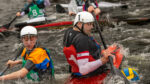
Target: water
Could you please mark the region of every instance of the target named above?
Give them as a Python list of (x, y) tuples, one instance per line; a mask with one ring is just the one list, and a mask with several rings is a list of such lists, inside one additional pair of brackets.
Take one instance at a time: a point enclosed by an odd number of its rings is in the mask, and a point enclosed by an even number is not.
[[(123, 46), (124, 50), (123, 52), (126, 58), (124, 64), (123, 63), (123, 68), (131, 67), (135, 69), (136, 69), (140, 76), (141, 80), (138, 84), (149, 84), (150, 82), (150, 76), (149, 72), (150, 68), (150, 40), (150, 35), (149, 37), (150, 31), (150, 27), (149, 29), (150, 24), (141, 25), (141, 26), (134, 25), (130, 25), (124, 22), (120, 22), (119, 24), (115, 23), (112, 23), (116, 26), (114, 27), (109, 27), (107, 26), (103, 27), (103, 31), (102, 33), (105, 39), (107, 45), (113, 44), (114, 42), (119, 44)], [(43, 46), (51, 50), (51, 53), (54, 63), (56, 74), (55, 76), (57, 81), (53, 81), (51, 82), (55, 84), (62, 84), (69, 76), (68, 69), (68, 65), (62, 50), (63, 48), (62, 43), (64, 31), (66, 29), (61, 29), (55, 30), (57, 29), (51, 30), (45, 29), (43, 30), (39, 30), (39, 40)], [(150, 6), (149, 2), (150, 2), (149, 0), (129, 0), (125, 1), (121, 0), (111, 0), (114, 2), (125, 2), (130, 5), (128, 9), (122, 9), (118, 8), (114, 9), (108, 9), (104, 16), (108, 14), (111, 17), (121, 16), (124, 15), (124, 17), (149, 17)], [(14, 48), (15, 48), (14, 44), (17, 44), (21, 41), (18, 37), (18, 33), (14, 32), (12, 32), (7, 35), (6, 34), (5, 39), (0, 38), (0, 61), (1, 65), (0, 70), (4, 70), (5, 66), (4, 64), (9, 60), (16, 56), (15, 55)], [(9, 22), (15, 15), (16, 12), (21, 9), (23, 5), (25, 0), (0, 0), (0, 12), (1, 10), (0, 17), (1, 20), (0, 25), (5, 24)], [(24, 80), (18, 79), (20, 80), (10, 81), (5, 81), (4, 84), (29, 84), (34, 83), (23, 79)], [(22, 67), (18, 65), (18, 66), (8, 70), (6, 74), (20, 69)], [(68, 18), (69, 17), (65, 14), (57, 14), (57, 17), (61, 17), (64, 20)], [(48, 14), (49, 15), (53, 15), (53, 10), (51, 10), (55, 7), (53, 6), (49, 8), (47, 8)], [(94, 33), (94, 37), (100, 42), (99, 38), (98, 33)], [(42, 84), (44, 83), (48, 84), (52, 81), (49, 80), (45, 81), (42, 81)]]

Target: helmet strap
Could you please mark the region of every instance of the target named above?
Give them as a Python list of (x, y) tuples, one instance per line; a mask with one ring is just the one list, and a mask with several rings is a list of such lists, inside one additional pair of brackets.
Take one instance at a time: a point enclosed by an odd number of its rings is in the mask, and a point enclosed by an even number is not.
[(83, 30), (84, 30), (84, 23), (83, 23), (81, 28), (81, 32), (85, 34)]
[(84, 30), (84, 22), (82, 25), (81, 30), (77, 25), (78, 21), (74, 26), (79, 29), (81, 33), (85, 34), (83, 30)]

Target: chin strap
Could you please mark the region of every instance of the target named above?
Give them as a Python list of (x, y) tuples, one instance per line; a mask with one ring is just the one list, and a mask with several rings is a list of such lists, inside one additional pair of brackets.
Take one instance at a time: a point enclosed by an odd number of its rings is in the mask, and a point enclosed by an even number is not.
[(77, 22), (74, 26), (80, 30), (83, 34), (85, 34), (83, 30), (84, 30), (84, 22), (82, 25), (81, 29), (77, 26)]

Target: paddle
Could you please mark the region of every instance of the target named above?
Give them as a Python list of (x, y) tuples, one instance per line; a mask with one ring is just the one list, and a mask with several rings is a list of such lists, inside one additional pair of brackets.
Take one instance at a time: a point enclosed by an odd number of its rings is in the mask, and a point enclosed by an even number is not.
[(16, 20), (17, 16), (15, 16), (9, 23), (2, 26), (0, 28), (4, 28), (9, 29), (10, 25)]
[[(114, 67), (113, 63), (113, 59), (110, 55), (109, 58), (108, 56), (109, 60), (111, 66), (112, 72), (114, 75), (118, 75), (123, 78), (126, 84), (130, 84), (128, 80), (126, 78), (121, 72), (121, 71)], [(96, 25), (96, 29), (97, 29), (101, 40), (105, 50), (106, 48), (107, 50), (107, 47), (104, 41), (103, 36), (102, 36), (100, 27), (97, 20), (96, 21), (96, 17), (94, 13), (92, 13), (94, 17)]]
[[(19, 57), (23, 50), (23, 45), (22, 45), (18, 48), (15, 58), (12, 60), (14, 61)], [(0, 77), (1, 76), (9, 69), (10, 65), (9, 65), (0, 73)]]

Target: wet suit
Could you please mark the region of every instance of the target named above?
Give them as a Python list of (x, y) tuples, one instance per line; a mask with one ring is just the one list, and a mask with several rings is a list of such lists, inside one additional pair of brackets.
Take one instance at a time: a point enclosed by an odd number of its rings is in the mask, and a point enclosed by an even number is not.
[(54, 74), (54, 69), (53, 65), (52, 60), (50, 57), (50, 53), (49, 55), (47, 49), (43, 48), (39, 48), (41, 47), (37, 48), (33, 48), (35, 49), (31, 51), (27, 51), (27, 50), (25, 47), (21, 55), (23, 61), (22, 62), (22, 67), (26, 68), (29, 72), (28, 73), (26, 76), (29, 80), (38, 81), (40, 81), (44, 79), (44, 78), (48, 79), (52, 79), (51, 78)]

